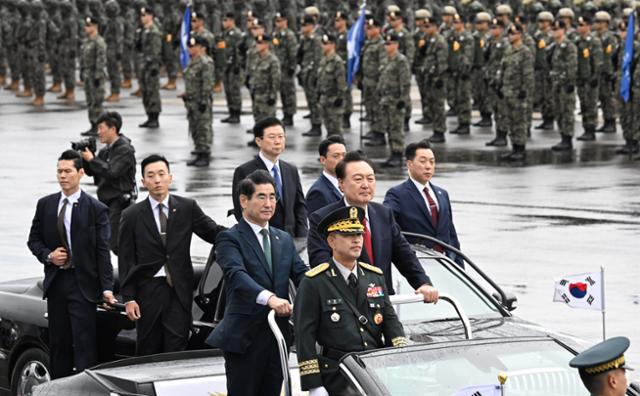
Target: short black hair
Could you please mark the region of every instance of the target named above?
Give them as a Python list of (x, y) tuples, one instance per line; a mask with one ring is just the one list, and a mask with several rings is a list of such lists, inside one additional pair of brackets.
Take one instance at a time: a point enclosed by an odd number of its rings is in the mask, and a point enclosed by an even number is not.
[(420, 149), (432, 149), (430, 142), (425, 139), (418, 142), (411, 143), (405, 147), (405, 156), (406, 160), (412, 160), (415, 158), (417, 150)]
[(96, 126), (97, 125), (104, 122), (109, 128), (115, 128), (118, 135), (122, 126), (122, 118), (119, 113), (114, 111), (115, 112), (105, 112), (100, 115), (96, 122)]
[(74, 150), (68, 149), (61, 153), (61, 154), (58, 159), (58, 161), (65, 160), (69, 160), (73, 161), (74, 165), (74, 166), (78, 171), (83, 167), (83, 163), (81, 155), (76, 151)]
[(329, 147), (334, 144), (340, 144), (345, 145), (344, 139), (341, 136), (337, 135), (330, 135), (319, 144), (318, 149), (319, 155), (323, 157), (326, 157)]
[(168, 161), (164, 156), (157, 154), (152, 154), (143, 159), (141, 163), (141, 169), (143, 178), (145, 169), (146, 166), (152, 163), (159, 162), (164, 162), (166, 165), (168, 170), (170, 171), (170, 166)]
[(254, 137), (258, 138), (262, 138), (264, 135), (264, 129), (274, 126), (281, 126), (284, 130), (284, 126), (279, 118), (270, 116), (260, 120), (254, 125), (253, 129)]
[(603, 385), (606, 381), (607, 376), (609, 372), (606, 372), (593, 375), (588, 374), (582, 370), (579, 370), (580, 377), (584, 385), (589, 391), (592, 394), (600, 394), (603, 390)]
[(344, 179), (346, 175), (346, 168), (349, 163), (356, 162), (366, 162), (371, 168), (375, 170), (373, 163), (368, 159), (365, 153), (360, 150), (353, 151), (347, 152), (343, 160), (338, 163), (335, 170), (337, 179)]
[(276, 191), (275, 182), (272, 176), (265, 170), (256, 170), (248, 175), (248, 176), (239, 183), (238, 187), (239, 195), (244, 195), (250, 199), (253, 195), (255, 191), (257, 185), (267, 184), (271, 184)]

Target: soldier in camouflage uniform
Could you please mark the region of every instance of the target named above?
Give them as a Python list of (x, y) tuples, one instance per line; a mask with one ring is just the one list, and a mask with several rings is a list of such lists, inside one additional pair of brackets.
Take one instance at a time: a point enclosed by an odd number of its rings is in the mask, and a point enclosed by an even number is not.
[(123, 81), (121, 87), (124, 88), (131, 88), (133, 75), (134, 74), (133, 63), (135, 44), (136, 34), (136, 30), (138, 26), (138, 20), (136, 17), (136, 10), (131, 5), (129, 0), (119, 0), (121, 11), (121, 15), (123, 22), (123, 30), (122, 57), (121, 61)]
[(507, 145), (507, 135), (509, 130), (507, 108), (501, 88), (502, 84), (502, 64), (505, 53), (509, 46), (509, 40), (505, 36), (505, 25), (502, 20), (494, 19), (491, 26), (491, 38), (488, 45), (487, 53), (488, 57), (485, 71), (484, 78), (489, 88), (487, 92), (487, 100), (490, 104), (495, 120), (495, 128), (496, 134), (493, 140), (485, 143), (486, 146), (502, 147)]
[(603, 53), (603, 61), (599, 83), (599, 93), (598, 98), (602, 108), (604, 123), (601, 127), (597, 129), (597, 132), (616, 133), (616, 96), (615, 92), (616, 80), (616, 69), (614, 65), (615, 55), (617, 51), (618, 43), (614, 33), (610, 31), (609, 26), (611, 18), (607, 12), (603, 11), (598, 11), (595, 16), (595, 25), (598, 37), (602, 43)]
[(416, 28), (413, 34), (413, 40), (416, 51), (412, 67), (412, 72), (416, 79), (416, 82), (420, 93), (422, 117), (414, 122), (417, 124), (427, 124), (431, 122), (431, 119), (427, 116), (428, 112), (428, 107), (427, 98), (428, 92), (425, 91), (426, 86), (424, 74), (420, 71), (423, 66), (426, 52), (427, 39), (422, 28), (424, 21), (430, 17), (429, 11), (425, 9), (420, 9), (415, 11), (415, 20)]
[(501, 64), (502, 78), (501, 95), (503, 96), (508, 120), (509, 136), (512, 146), (512, 152), (501, 156), (501, 159), (512, 161), (523, 161), (526, 154), (525, 150), (527, 137), (528, 121), (531, 117), (531, 111), (529, 107), (527, 98), (533, 94), (534, 68), (534, 58), (530, 48), (523, 44), (522, 39), (525, 29), (521, 24), (516, 23), (511, 25), (508, 32), (510, 47), (506, 50)]
[[(449, 39), (453, 32), (453, 19), (457, 12), (456, 8), (450, 5), (442, 7), (442, 22), (440, 26), (440, 33), (449, 44)], [(448, 105), (449, 109), (446, 115), (452, 117), (456, 115), (455, 102), (455, 82), (450, 72), (448, 70), (448, 75), (446, 79), (447, 86), (446, 92)]]
[(223, 35), (224, 39), (224, 49), (226, 62), (224, 73), (224, 87), (229, 116), (221, 120), (220, 122), (236, 124), (240, 122), (240, 118), (242, 106), (241, 85), (244, 80), (243, 67), (243, 57), (240, 51), (240, 46), (242, 38), (242, 34), (235, 24), (235, 14), (231, 12), (226, 12), (222, 21), (224, 31)]
[(577, 86), (578, 95), (580, 103), (584, 133), (576, 139), (583, 141), (591, 141), (595, 140), (595, 133), (598, 114), (598, 87), (603, 57), (602, 46), (598, 37), (591, 34), (591, 17), (587, 16), (585, 17), (579, 17), (577, 21), (577, 29), (580, 37), (577, 43), (578, 63)]
[(206, 167), (209, 163), (213, 135), (212, 124), (212, 95), (211, 88), (213, 84), (214, 66), (213, 61), (207, 54), (210, 42), (201, 36), (192, 35), (188, 44), (189, 52), (191, 59), (184, 72), (185, 84), (185, 92), (183, 99), (187, 112), (187, 117), (189, 124), (189, 133), (193, 140), (195, 148), (195, 158), (187, 162), (187, 166)]
[(480, 111), (481, 119), (473, 125), (479, 127), (492, 127), (492, 122), (491, 117), (492, 113), (491, 104), (487, 99), (487, 94), (489, 88), (484, 78), (487, 49), (487, 45), (490, 37), (489, 26), (492, 20), (490, 15), (486, 12), (480, 12), (475, 15), (475, 32), (473, 33), (474, 43), (474, 49), (472, 73), (472, 87), (474, 103)]
[(5, 41), (8, 34), (7, 31), (8, 20), (9, 16), (9, 12), (7, 8), (7, 3), (10, 1), (4, 0), (0, 2), (0, 88), (4, 88), (6, 82), (7, 74), (7, 46)]
[(453, 22), (454, 31), (449, 37), (449, 55), (448, 62), (450, 75), (453, 80), (453, 87), (455, 99), (454, 106), (458, 120), (458, 127), (450, 133), (465, 135), (470, 133), (471, 109), (471, 87), (470, 74), (472, 65), (474, 48), (474, 41), (472, 35), (465, 29), (464, 22), (460, 16), (456, 14)]
[(108, 0), (105, 6), (105, 10), (108, 18), (104, 31), (104, 39), (107, 45), (107, 71), (111, 87), (110, 95), (106, 99), (107, 102), (118, 102), (120, 98), (121, 79), (120, 62), (122, 55), (124, 32), (124, 27), (123, 20), (120, 16), (120, 9), (117, 0)]
[(153, 9), (149, 7), (142, 7), (140, 11), (140, 19), (143, 26), (143, 30), (141, 34), (141, 63), (139, 81), (144, 108), (148, 117), (147, 121), (139, 125), (139, 127), (154, 128), (159, 128), (159, 123), (158, 118), (161, 111), (161, 102), (159, 90), (159, 75), (162, 53), (162, 35), (154, 21), (155, 14)]
[(178, 62), (177, 49), (179, 45), (181, 24), (181, 16), (178, 12), (177, 0), (162, 0), (162, 6), (163, 12), (161, 28), (163, 37), (162, 44), (162, 63), (165, 67), (168, 79), (167, 83), (162, 85), (161, 89), (166, 90), (176, 90), (176, 86), (178, 67)]
[(46, 13), (45, 18), (47, 23), (46, 44), (47, 61), (50, 67), (52, 78), (52, 86), (46, 90), (47, 92), (58, 93), (62, 92), (61, 84), (62, 80), (61, 67), (61, 60), (59, 50), (59, 41), (61, 21), (60, 11), (58, 5), (58, 0), (44, 0), (46, 8)]
[(555, 117), (562, 138), (561, 142), (551, 148), (554, 151), (567, 151), (573, 149), (572, 140), (574, 133), (575, 88), (577, 73), (577, 50), (575, 45), (565, 35), (567, 27), (563, 21), (556, 21), (553, 26), (554, 42), (552, 47), (550, 47), (551, 55), (551, 67), (550, 76), (552, 80), (552, 92), (554, 103)]
[(85, 17), (85, 28), (86, 38), (83, 42), (81, 55), (82, 61), (82, 79), (84, 86), (89, 118), (91, 125), (90, 129), (82, 133), (83, 136), (97, 136), (97, 126), (96, 122), (98, 118), (103, 111), (104, 87), (106, 78), (105, 69), (107, 61), (107, 46), (102, 37), (98, 34), (99, 20), (94, 17)]
[(342, 135), (342, 121), (345, 103), (344, 98), (347, 89), (346, 82), (345, 63), (336, 52), (336, 37), (331, 34), (325, 34), (322, 38), (323, 57), (318, 68), (318, 83), (319, 107), (322, 115), (322, 119), (328, 135)]
[(301, 32), (300, 43), (298, 48), (297, 59), (300, 66), (299, 77), (299, 83), (302, 85), (309, 108), (311, 123), (311, 128), (307, 133), (316, 134), (321, 131), (321, 118), (317, 101), (318, 97), (317, 92), (317, 68), (320, 62), (322, 55), (322, 50), (319, 36), (314, 32), (315, 26), (315, 19), (311, 16), (305, 16), (301, 28)]
[(293, 116), (297, 110), (296, 85), (295, 86), (296, 58), (298, 45), (296, 35), (292, 30), (288, 28), (288, 21), (287, 14), (283, 12), (276, 12), (275, 17), (275, 30), (273, 34), (272, 43), (275, 54), (280, 62), (281, 71), (280, 97), (282, 102), (283, 116), (282, 122), (284, 126), (293, 126)]
[(28, 67), (30, 68), (31, 84), (35, 94), (35, 99), (30, 103), (35, 106), (44, 106), (44, 96), (46, 91), (45, 80), (46, 47), (47, 25), (46, 15), (43, 4), (40, 0), (34, 0), (31, 4), (32, 23), (29, 27), (28, 44)]
[(579, 35), (577, 31), (573, 27), (575, 19), (575, 13), (571, 8), (567, 7), (563, 7), (558, 11), (557, 15), (557, 19), (561, 20), (565, 23), (566, 27), (566, 31), (565, 35), (568, 40), (575, 44), (579, 40)]
[(534, 107), (538, 107), (542, 114), (543, 122), (535, 127), (535, 129), (552, 130), (554, 127), (554, 119), (553, 100), (550, 94), (551, 90), (551, 80), (549, 76), (550, 66), (549, 62), (548, 49), (553, 41), (553, 36), (551, 30), (551, 25), (555, 19), (549, 11), (542, 11), (537, 17), (538, 29), (534, 35), (534, 39), (536, 43), (535, 60), (534, 66), (535, 74), (535, 82), (533, 99), (534, 101)]
[(266, 117), (275, 116), (277, 97), (280, 90), (280, 83), (281, 79), (280, 70), (280, 65), (278, 59), (270, 50), (271, 37), (265, 34), (260, 34), (255, 39), (256, 56), (251, 65), (250, 76), (250, 90), (253, 100), (252, 107), (254, 119), (256, 122)]
[(384, 132), (382, 122), (382, 115), (380, 111), (380, 96), (377, 90), (377, 84), (380, 78), (380, 65), (386, 57), (384, 49), (383, 40), (380, 35), (380, 24), (374, 19), (367, 19), (366, 24), (366, 32), (367, 38), (362, 48), (361, 71), (360, 81), (358, 84), (362, 94), (362, 98), (370, 123), (370, 132), (362, 138), (368, 139), (373, 138), (384, 143)]
[[(411, 66), (415, 56), (415, 47), (411, 33), (407, 29), (404, 25), (403, 14), (399, 11), (392, 11), (388, 13), (387, 17), (390, 27), (389, 32), (394, 31), (399, 40), (399, 52), (404, 55)], [(403, 101), (406, 107), (405, 109), (403, 129), (406, 133), (410, 130), (409, 123), (412, 111), (412, 102), (410, 96), (410, 91), (408, 91)], [(409, 81), (412, 79), (409, 76)]]
[(213, 52), (215, 44), (215, 36), (210, 30), (206, 28), (205, 23), (204, 14), (198, 11), (194, 11), (191, 15), (191, 28), (190, 37), (201, 38), (205, 40), (207, 44), (206, 48), (207, 54), (212, 61)]
[[(334, 24), (336, 40), (336, 51), (338, 55), (345, 63), (348, 62), (347, 35), (348, 36), (347, 24), (348, 20), (348, 14), (344, 11), (337, 11), (335, 14)], [(347, 129), (351, 129), (350, 118), (353, 111), (353, 104), (351, 88), (348, 85), (344, 95), (344, 112), (343, 116), (342, 127)]]
[(18, 58), (18, 49), (16, 36), (17, 32), (16, 24), (20, 22), (20, 15), (17, 8), (18, 0), (7, 0), (5, 12), (0, 19), (0, 28), (2, 31), (2, 44), (6, 52), (6, 58), (11, 74), (11, 83), (3, 87), (15, 93), (19, 88), (20, 76)]
[[(640, 43), (636, 40), (633, 41), (633, 57), (631, 67), (631, 84), (628, 102), (620, 95), (615, 95), (618, 99), (619, 103), (620, 122), (625, 142), (623, 146), (616, 149), (616, 154), (623, 155), (632, 155), (640, 152), (640, 81), (640, 67), (637, 62), (640, 62)], [(622, 68), (627, 32), (627, 21), (620, 21), (618, 27), (621, 43), (616, 54), (618, 67), (617, 78), (618, 83), (615, 90), (616, 94), (620, 92), (620, 83), (622, 79)]]
[(29, 49), (28, 39), (33, 21), (31, 16), (29, 3), (25, 0), (19, 0), (18, 4), (19, 16), (15, 24), (15, 33), (17, 52), (17, 64), (20, 78), (23, 82), (23, 90), (21, 93), (18, 86), (16, 97), (30, 97), (33, 95), (32, 86), (31, 87), (32, 81), (29, 64)]
[(425, 60), (419, 73), (424, 75), (423, 83), (425, 84), (424, 90), (427, 94), (428, 116), (432, 121), (433, 134), (428, 140), (434, 143), (441, 143), (445, 142), (446, 123), (445, 102), (446, 72), (448, 65), (448, 45), (445, 38), (438, 33), (438, 26), (432, 18), (426, 18), (423, 23), (422, 29), (425, 34), (427, 44), (419, 51), (423, 51)]
[(60, 28), (59, 47), (59, 53), (61, 64), (61, 72), (64, 85), (66, 91), (57, 97), (59, 99), (65, 99), (71, 103), (75, 100), (76, 63), (78, 39), (78, 27), (76, 18), (73, 12), (73, 5), (70, 0), (62, 0), (60, 4), (61, 17), (62, 19)]

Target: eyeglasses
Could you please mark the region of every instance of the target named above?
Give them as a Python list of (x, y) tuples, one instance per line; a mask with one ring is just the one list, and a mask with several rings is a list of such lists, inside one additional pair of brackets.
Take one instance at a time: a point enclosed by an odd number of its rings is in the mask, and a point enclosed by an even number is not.
[(268, 201), (274, 203), (278, 201), (278, 197), (274, 194), (267, 195), (263, 194), (257, 194), (259, 195), (255, 196), (255, 199), (261, 202), (265, 202)]

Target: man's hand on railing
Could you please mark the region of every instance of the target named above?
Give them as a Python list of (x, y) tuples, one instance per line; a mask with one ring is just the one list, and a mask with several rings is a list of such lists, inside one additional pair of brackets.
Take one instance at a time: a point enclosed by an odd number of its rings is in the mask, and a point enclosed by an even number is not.
[(425, 304), (426, 303), (437, 303), (439, 297), (439, 293), (437, 289), (431, 285), (425, 284), (421, 286), (416, 290), (415, 289), (415, 294), (422, 294), (424, 299)]
[(292, 313), (292, 305), (288, 300), (279, 298), (273, 294), (267, 301), (267, 305), (276, 312), (277, 316), (290, 316)]

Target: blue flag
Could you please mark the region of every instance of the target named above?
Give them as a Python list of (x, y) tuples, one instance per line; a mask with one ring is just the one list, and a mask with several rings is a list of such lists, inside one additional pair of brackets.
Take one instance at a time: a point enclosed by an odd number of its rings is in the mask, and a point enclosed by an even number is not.
[(189, 5), (187, 5), (182, 21), (181, 25), (180, 48), (180, 60), (182, 69), (185, 70), (190, 60), (190, 56), (188, 50), (188, 42), (190, 37), (191, 25), (191, 10)]
[(360, 66), (360, 52), (365, 40), (365, 34), (364, 30), (365, 24), (365, 11), (366, 1), (364, 1), (361, 7), (361, 12), (355, 24), (349, 29), (347, 37), (348, 60), (347, 67), (347, 82), (349, 87), (351, 87), (354, 76), (358, 71)]
[(631, 72), (634, 48), (635, 18), (635, 11), (629, 15), (627, 33), (624, 45), (624, 53), (622, 63), (622, 77), (620, 85), (620, 94), (626, 104), (630, 100)]

